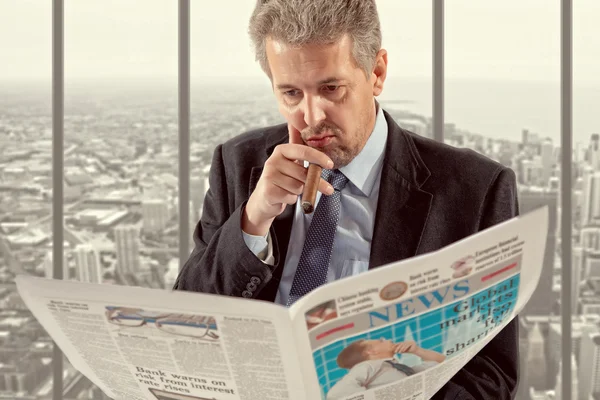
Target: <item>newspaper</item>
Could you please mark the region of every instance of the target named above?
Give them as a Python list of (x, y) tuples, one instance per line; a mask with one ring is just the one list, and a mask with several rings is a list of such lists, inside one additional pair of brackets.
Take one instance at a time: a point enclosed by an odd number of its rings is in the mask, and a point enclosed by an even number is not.
[(345, 278), (316, 289), (289, 308), (267, 302), (197, 293), (56, 280), (19, 275), (16, 280), (18, 290), (26, 304), (74, 366), (113, 399), (134, 400), (307, 400), (350, 400), (426, 399), (431, 397), (517, 314), (531, 297), (541, 275), (548, 225), (548, 208), (544, 207), (500, 224), (437, 251), (371, 270), (358, 276)]

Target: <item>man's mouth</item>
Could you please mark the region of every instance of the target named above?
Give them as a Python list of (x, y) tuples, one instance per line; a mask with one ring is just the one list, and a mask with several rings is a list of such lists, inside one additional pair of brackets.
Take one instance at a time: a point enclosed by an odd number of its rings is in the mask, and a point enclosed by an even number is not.
[(323, 135), (319, 136), (315, 136), (311, 137), (306, 140), (306, 144), (311, 147), (319, 148), (320, 147), (324, 147), (331, 143), (335, 136), (333, 135)]

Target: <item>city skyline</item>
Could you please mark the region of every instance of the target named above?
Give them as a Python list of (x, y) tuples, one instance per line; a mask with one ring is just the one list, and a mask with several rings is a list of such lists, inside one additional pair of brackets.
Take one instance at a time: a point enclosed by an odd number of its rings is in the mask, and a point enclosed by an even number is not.
[[(128, 93), (124, 88), (120, 96), (105, 99), (81, 93), (73, 97), (73, 108), (65, 119), (65, 279), (162, 288), (173, 284), (180, 261), (178, 257), (178, 185), (176, 165), (177, 145), (175, 105), (168, 96), (149, 97), (140, 91)], [(517, 173), (521, 213), (548, 204), (552, 213), (543, 274), (538, 288), (521, 316), (524, 373), (521, 399), (544, 397), (558, 386), (559, 356), (555, 350), (540, 356), (537, 352), (558, 340), (549, 333), (556, 328), (552, 318), (560, 315), (560, 224), (559, 176), (560, 160), (557, 143), (549, 142), (543, 133), (521, 129), (518, 140), (480, 135), (464, 126), (446, 122), (445, 141), (450, 145), (470, 148), (512, 168)], [(0, 211), (1, 246), (0, 277), (8, 285), (16, 271), (51, 277), (52, 263), (50, 215), (51, 185), (51, 153), (50, 132), (44, 125), (39, 109), (18, 106), (15, 99), (0, 115), (0, 143), (6, 150), (0, 157), (0, 185), (3, 202)], [(191, 142), (191, 174), (190, 212), (192, 230), (201, 213), (203, 195), (208, 188), (207, 175), (214, 146), (244, 131), (281, 122), (268, 91), (229, 88), (225, 93), (210, 92), (192, 109)], [(574, 228), (577, 233), (573, 251), (579, 285), (573, 287), (573, 319), (582, 314), (600, 316), (600, 286), (595, 283), (600, 275), (600, 263), (590, 251), (600, 246), (600, 235), (593, 225), (600, 216), (600, 189), (600, 152), (597, 137), (591, 132), (575, 160), (574, 199)], [(420, 135), (432, 137), (431, 118), (401, 108), (411, 104), (391, 102), (389, 112), (400, 125)], [(48, 385), (48, 369), (33, 369), (39, 359), (29, 355), (21, 364), (24, 371), (38, 371), (45, 379), (35, 380), (26, 372), (17, 385), (37, 392)], [(37, 329), (35, 347), (48, 340), (23, 309), (24, 324), (17, 329)], [(541, 357), (550, 360), (543, 376), (528, 375)], [(64, 384), (89, 387), (76, 372)], [(4, 293), (5, 304), (19, 304), (10, 291)], [(591, 378), (582, 377), (576, 390), (585, 390)], [(0, 311), (0, 326), (4, 315), (21, 304)], [(46, 132), (46, 138), (35, 137), (41, 130)], [(22, 125), (16, 115), (31, 122)], [(249, 97), (253, 103), (235, 100)], [(596, 326), (586, 321), (583, 326)]]
[[(600, 17), (600, 1), (588, 0), (573, 1), (573, 185), (572, 212), (571, 309), (561, 310), (561, 168), (560, 1), (516, 0), (495, 3), (455, 0), (444, 4), (444, 138), (448, 145), (469, 148), (513, 169), (518, 179), (520, 213), (548, 205), (550, 221), (544, 265), (538, 288), (520, 316), (520, 352), (521, 378), (517, 400), (559, 400), (562, 385), (561, 320), (563, 310), (572, 316), (571, 392), (576, 400), (600, 399), (600, 266), (600, 125), (594, 110), (600, 102), (600, 37), (594, 28)], [(64, 205), (64, 263), (62, 270), (65, 279), (166, 289), (173, 286), (179, 268), (178, 105), (178, 10), (176, 2), (119, 0), (65, 1)], [(52, 3), (29, 0), (0, 1), (0, 51), (7, 62), (0, 64), (0, 311), (0, 398), (50, 400), (52, 395), (52, 342), (14, 290), (14, 274), (22, 273), (50, 277), (54, 274), (52, 211)], [(246, 30), (254, 2), (190, 0), (191, 99), (190, 126), (190, 231), (202, 215), (203, 196), (208, 189), (208, 170), (215, 145), (248, 130), (283, 122), (268, 80), (255, 61)], [(380, 103), (404, 129), (432, 138), (432, 3), (407, 0), (377, 0), (383, 32), (383, 47), (389, 51), (389, 72)], [(63, 385), (64, 400), (108, 400), (65, 359)]]

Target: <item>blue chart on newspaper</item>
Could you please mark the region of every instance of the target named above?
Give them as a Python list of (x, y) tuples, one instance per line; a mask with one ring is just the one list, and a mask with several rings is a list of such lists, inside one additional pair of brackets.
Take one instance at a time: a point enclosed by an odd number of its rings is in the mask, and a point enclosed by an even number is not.
[[(349, 396), (367, 391), (376, 393), (371, 397), (359, 397), (366, 399), (388, 398), (386, 394), (404, 398), (421, 398), (438, 390), (442, 386), (434, 383), (433, 374), (421, 373), (435, 367), (435, 381), (444, 383), (477, 351), (491, 339), (498, 330), (512, 318), (519, 292), (521, 278), (522, 244), (515, 238), (512, 243), (502, 243), (511, 250), (504, 252), (481, 252), (463, 257), (450, 265), (422, 269), (420, 273), (409, 276), (407, 281), (391, 282), (383, 287), (332, 300), (313, 308), (306, 315), (313, 357), (323, 399), (328, 400), (354, 398)], [(365, 312), (356, 312), (362, 303), (370, 302), (375, 307), (366, 307)], [(390, 385), (403, 380), (402, 385)]]

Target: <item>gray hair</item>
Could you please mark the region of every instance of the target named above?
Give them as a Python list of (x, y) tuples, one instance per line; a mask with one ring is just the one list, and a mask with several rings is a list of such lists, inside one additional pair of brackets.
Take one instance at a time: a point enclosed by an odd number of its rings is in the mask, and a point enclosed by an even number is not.
[(256, 58), (264, 72), (271, 78), (271, 74), (266, 53), (266, 39), (270, 38), (284, 43), (291, 46), (300, 46), (308, 44), (322, 45), (335, 43), (347, 34), (352, 41), (353, 48), (352, 53), (355, 61), (368, 78), (372, 71), (378, 52), (381, 48), (382, 39), (380, 23), (375, 0), (257, 0), (257, 4), (250, 19), (249, 32), (254, 47)]

